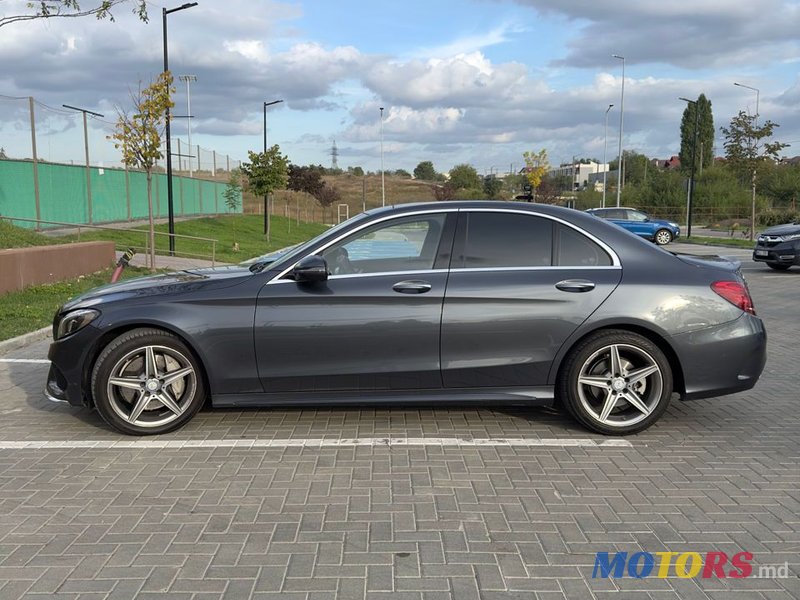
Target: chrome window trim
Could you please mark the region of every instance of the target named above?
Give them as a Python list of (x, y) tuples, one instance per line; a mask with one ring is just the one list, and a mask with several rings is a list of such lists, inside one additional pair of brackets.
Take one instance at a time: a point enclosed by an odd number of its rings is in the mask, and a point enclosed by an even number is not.
[[(621, 263), (617, 254), (613, 249), (604, 242), (592, 234), (558, 217), (537, 212), (506, 208), (500, 208), (496, 209), (490, 208), (466, 208), (461, 210), (464, 212), (503, 212), (521, 214), (532, 216), (538, 216), (555, 221), (572, 229), (585, 236), (597, 244), (608, 253), (612, 260), (612, 267), (621, 268)], [(604, 268), (608, 268), (610, 265), (595, 266), (579, 267), (589, 269)], [(568, 268), (570, 267), (552, 266), (550, 267), (538, 267), (541, 268)], [(452, 269), (456, 271), (461, 269)]]
[[(366, 223), (333, 239), (316, 250), (313, 254), (318, 255), (341, 240), (370, 226), (390, 220), (423, 215), (458, 212), (479, 212), (508, 213), (542, 217), (559, 223), (572, 229), (585, 236), (597, 244), (608, 253), (612, 260), (612, 265), (588, 266), (552, 266), (465, 268), (455, 268), (450, 270), (459, 272), (478, 271), (513, 271), (567, 269), (620, 269), (621, 265), (618, 255), (604, 242), (592, 234), (558, 217), (534, 211), (500, 207), (496, 208), (458, 208), (454, 207), (420, 210), (398, 214), (392, 214)], [(330, 276), (329, 279), (361, 277), (394, 274), (401, 275), (447, 271), (447, 269), (431, 269), (418, 271), (397, 271), (377, 273), (367, 273)], [(283, 279), (305, 256), (282, 271), (265, 285), (272, 285), (295, 281), (290, 279)]]
[[(418, 270), (396, 271), (365, 273), (358, 273), (338, 275), (330, 275), (328, 278), (329, 281), (343, 279), (347, 279), (359, 277), (397, 276), (411, 276), (431, 274), (442, 273), (447, 273), (449, 269), (430, 269), (426, 270)], [(283, 279), (276, 281), (270, 281), (267, 285), (271, 284), (296, 283), (291, 279)]]
[[(432, 209), (416, 211), (399, 214), (391, 214), (381, 218), (373, 220), (341, 235), (317, 249), (313, 254), (318, 255), (323, 252), (329, 247), (335, 244), (341, 240), (370, 226), (392, 219), (397, 219), (421, 215), (459, 212), (459, 208), (440, 208), (438, 209)], [(281, 279), (292, 270), (301, 259), (282, 271), (270, 281), (266, 285), (281, 283)], [(367, 275), (365, 274), (353, 274), (356, 275)], [(338, 276), (330, 276), (332, 278)], [(430, 270), (424, 271), (429, 272)]]
[(620, 270), (622, 266), (612, 266), (608, 265), (598, 266), (554, 266), (549, 266), (512, 267), (485, 267), (453, 268), (449, 271), (461, 273), (468, 272), (489, 272), (534, 271), (542, 271), (585, 270), (589, 269), (594, 270)]

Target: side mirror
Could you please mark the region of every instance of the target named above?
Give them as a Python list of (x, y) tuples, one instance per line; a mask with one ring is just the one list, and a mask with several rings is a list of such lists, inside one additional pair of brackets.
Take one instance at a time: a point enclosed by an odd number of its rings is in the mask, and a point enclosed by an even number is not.
[(304, 258), (294, 267), (293, 272), (294, 280), (298, 283), (314, 283), (328, 280), (328, 267), (327, 263), (323, 257), (315, 255), (309, 255)]

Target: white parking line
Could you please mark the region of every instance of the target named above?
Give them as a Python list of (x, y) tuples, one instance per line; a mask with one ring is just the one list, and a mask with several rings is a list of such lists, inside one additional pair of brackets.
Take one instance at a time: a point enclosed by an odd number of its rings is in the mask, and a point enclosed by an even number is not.
[(629, 440), (611, 439), (597, 441), (585, 438), (424, 438), (389, 437), (391, 438), (293, 439), (247, 439), (227, 440), (223, 439), (189, 440), (128, 439), (116, 441), (112, 440), (87, 441), (83, 440), (54, 440), (0, 441), (0, 450), (51, 449), (100, 449), (107, 450), (126, 449), (173, 449), (214, 448), (252, 449), (267, 448), (315, 448), (364, 446), (371, 447), (389, 446), (394, 447), (420, 446), (483, 447), (555, 447), (628, 448), (634, 446)]
[(51, 361), (47, 359), (18, 359), (0, 358), (0, 363), (18, 363), (41, 364), (49, 364)]

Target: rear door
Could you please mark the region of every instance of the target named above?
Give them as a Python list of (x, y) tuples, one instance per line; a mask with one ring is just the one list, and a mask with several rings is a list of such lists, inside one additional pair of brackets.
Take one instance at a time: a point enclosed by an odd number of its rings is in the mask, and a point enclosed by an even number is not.
[(451, 388), (526, 386), (546, 385), (550, 368), (556, 354), (566, 339), (608, 296), (621, 280), (621, 269), (618, 259), (608, 247), (564, 222), (525, 211), (477, 209), (460, 212), (453, 255), (443, 308), (441, 357), (444, 386)]

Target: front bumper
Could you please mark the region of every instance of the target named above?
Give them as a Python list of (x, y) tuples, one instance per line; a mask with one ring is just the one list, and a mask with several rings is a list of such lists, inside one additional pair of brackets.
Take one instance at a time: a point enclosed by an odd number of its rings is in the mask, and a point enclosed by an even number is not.
[(800, 244), (793, 242), (783, 242), (778, 244), (768, 245), (760, 244), (756, 245), (752, 257), (754, 261), (790, 265), (800, 265)]
[(44, 392), (48, 399), (55, 402), (66, 402), (75, 406), (89, 406), (91, 402), (91, 396), (89, 376), (86, 366), (90, 364), (101, 333), (97, 328), (90, 324), (74, 334), (63, 339), (52, 342), (47, 353), (51, 363)]
[(741, 317), (731, 322), (694, 332), (674, 336), (674, 347), (680, 359), (683, 369), (685, 392), (681, 399), (689, 400), (721, 396), (748, 390), (755, 386), (765, 366), (767, 338), (762, 319), (744, 312)]

